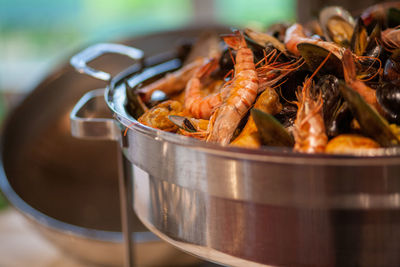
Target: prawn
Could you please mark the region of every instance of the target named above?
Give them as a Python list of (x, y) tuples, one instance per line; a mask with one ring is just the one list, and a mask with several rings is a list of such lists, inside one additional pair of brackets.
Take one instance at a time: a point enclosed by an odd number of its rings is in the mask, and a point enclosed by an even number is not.
[(211, 115), (215, 108), (222, 104), (223, 99), (224, 99), (228, 92), (230, 87), (226, 84), (219, 92), (208, 95), (204, 97), (201, 91), (202, 83), (202, 79), (213, 71), (218, 67), (218, 61), (215, 57), (201, 67), (197, 71), (187, 84), (185, 89), (185, 93), (184, 106), (194, 118), (201, 119), (209, 119)]
[(314, 97), (311, 91), (312, 83), (312, 79), (325, 63), (328, 59), (331, 53), (329, 54), (315, 71), (310, 78), (305, 81), (303, 88), (298, 90), (296, 94), (298, 101), (296, 102), (298, 109), (296, 119), (294, 123), (293, 132), (295, 143), (294, 150), (307, 153), (324, 152), (328, 140), (325, 129), (322, 110), (323, 104), (322, 94), (320, 91), (318, 96)]
[(235, 31), (234, 34), (222, 36), (226, 44), (237, 51), (234, 69), (234, 77), (230, 85), (230, 90), (227, 98), (220, 107), (218, 107), (210, 118), (209, 127), (209, 133), (207, 137), (207, 141), (216, 142), (226, 146), (230, 141), (240, 121), (245, 115), (256, 99), (258, 88), (258, 79), (254, 61), (254, 56), (252, 50), (247, 47), (245, 39), (239, 31)]
[(296, 23), (289, 27), (286, 31), (285, 38), (284, 42), (288, 51), (297, 56), (301, 56), (296, 46), (300, 43), (308, 43), (312, 44), (317, 45), (326, 49), (331, 52), (341, 60), (344, 50), (344, 48), (334, 43), (311, 38), (306, 36), (304, 32), (303, 26), (297, 23)]
[(350, 50), (346, 49), (344, 53), (342, 62), (343, 62), (344, 77), (346, 82), (350, 87), (361, 95), (366, 102), (372, 106), (378, 111), (382, 113), (380, 106), (377, 101), (376, 95), (376, 91), (369, 87), (363, 82), (357, 79), (356, 74), (356, 67), (354, 61), (353, 56)]
[(144, 102), (149, 102), (154, 91), (158, 90), (170, 95), (174, 93), (177, 93), (183, 89), (184, 89), (189, 80), (193, 77), (194, 73), (206, 62), (206, 58), (200, 57), (183, 67), (176, 71), (167, 74), (162, 78), (148, 85), (138, 89), (138, 92), (141, 96)]

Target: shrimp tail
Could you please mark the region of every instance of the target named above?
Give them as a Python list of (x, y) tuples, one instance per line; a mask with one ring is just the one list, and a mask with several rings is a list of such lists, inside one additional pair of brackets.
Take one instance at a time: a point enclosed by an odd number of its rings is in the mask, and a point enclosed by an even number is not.
[(350, 82), (355, 80), (356, 78), (356, 68), (351, 51), (348, 49), (346, 49), (343, 55), (342, 59), (343, 65), (344, 75), (346, 82)]
[(229, 34), (223, 35), (221, 36), (225, 43), (231, 48), (235, 50), (239, 50), (241, 48), (246, 48), (247, 46), (245, 39), (239, 30), (235, 30), (233, 34)]

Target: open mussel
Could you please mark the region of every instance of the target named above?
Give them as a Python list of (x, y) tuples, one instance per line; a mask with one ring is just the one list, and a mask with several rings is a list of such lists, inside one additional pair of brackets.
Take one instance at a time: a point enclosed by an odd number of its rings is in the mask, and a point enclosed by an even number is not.
[(245, 40), (249, 40), (249, 39), (253, 41), (259, 45), (264, 48), (265, 47), (270, 44), (276, 49), (280, 52), (286, 54), (286, 49), (284, 44), (274, 37), (266, 33), (264, 33), (258, 32), (248, 28), (246, 28), (244, 32), (245, 32), (245, 36), (248, 38)]
[(320, 12), (319, 19), (321, 26), (325, 36), (328, 41), (332, 41), (345, 47), (349, 47), (351, 38), (355, 24), (355, 22), (353, 18), (349, 12), (341, 7), (335, 6), (331, 6), (325, 8)]
[(286, 146), (291, 147), (295, 144), (293, 138), (273, 115), (264, 112), (258, 109), (251, 109), (251, 115), (253, 118), (256, 125), (262, 141), (263, 145), (274, 146)]
[(400, 140), (398, 138), (393, 132), (390, 127), (388, 123), (375, 109), (365, 102), (363, 98), (354, 90), (349, 87), (343, 82), (339, 82), (339, 88), (342, 95), (348, 104), (352, 113), (357, 120), (360, 126), (362, 132), (376, 141), (383, 147), (388, 147), (400, 144)]
[(324, 74), (331, 74), (339, 78), (343, 77), (343, 68), (341, 60), (333, 53), (329, 54), (330, 52), (326, 49), (322, 47), (315, 44), (307, 43), (299, 43), (297, 46), (298, 50), (303, 58), (304, 58), (307, 64), (310, 69), (313, 73), (329, 55), (327, 62), (323, 65), (319, 72), (319, 73)]

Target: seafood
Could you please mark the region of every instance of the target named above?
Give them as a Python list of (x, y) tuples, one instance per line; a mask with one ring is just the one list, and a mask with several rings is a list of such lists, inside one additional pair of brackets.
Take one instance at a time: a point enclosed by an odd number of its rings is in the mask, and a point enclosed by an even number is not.
[(297, 47), (299, 43), (307, 43), (316, 45), (326, 49), (331, 52), (337, 57), (341, 60), (344, 48), (334, 43), (313, 39), (305, 35), (302, 25), (296, 23), (287, 29), (284, 42), (288, 51), (295, 55), (299, 56), (300, 54)]
[(168, 119), (178, 127), (178, 133), (187, 136), (199, 139), (204, 139), (207, 135), (207, 131), (209, 122), (208, 120), (198, 119), (188, 118), (183, 116), (175, 115), (170, 115), (169, 114)]
[(221, 104), (223, 99), (225, 98), (229, 91), (229, 86), (223, 86), (220, 92), (210, 94), (206, 96), (203, 96), (201, 90), (202, 85), (202, 80), (214, 70), (218, 67), (218, 62), (216, 59), (212, 59), (199, 69), (189, 81), (186, 86), (185, 93), (184, 106), (194, 118), (200, 119), (209, 119), (213, 110)]
[(332, 7), (327, 7), (322, 10), (319, 15), (319, 20), (324, 33), (328, 41), (332, 41), (343, 46), (349, 47), (350, 43), (350, 40), (353, 34), (354, 27), (355, 23), (353, 18), (349, 12), (340, 7), (336, 6), (330, 6)]
[(254, 121), (263, 144), (270, 146), (286, 146), (291, 147), (294, 143), (293, 138), (285, 128), (270, 114), (264, 112), (258, 109), (251, 109), (251, 115)]
[(275, 48), (279, 51), (283, 53), (286, 53), (286, 49), (284, 44), (274, 37), (268, 34), (255, 31), (251, 29), (247, 28), (245, 30), (245, 34), (251, 38), (253, 40), (260, 45), (264, 47), (268, 44), (270, 43)]
[(383, 31), (381, 36), (383, 45), (384, 45), (387, 50), (392, 51), (400, 48), (400, 28), (389, 28)]
[(295, 143), (294, 148), (296, 151), (310, 153), (323, 152), (327, 143), (328, 139), (325, 131), (325, 127), (323, 119), (322, 108), (323, 103), (321, 94), (315, 97), (311, 93), (311, 88), (312, 84), (310, 79), (305, 84), (301, 91), (298, 91), (298, 110), (296, 120), (294, 126), (294, 133)]
[(168, 100), (161, 103), (147, 111), (140, 117), (138, 119), (139, 122), (148, 126), (162, 130), (170, 132), (176, 132), (177, 126), (168, 119), (168, 115), (176, 115), (183, 111), (183, 107), (178, 101)]
[(258, 79), (253, 58), (253, 53), (247, 46), (244, 38), (238, 30), (232, 35), (227, 35), (223, 37), (225, 42), (231, 47), (237, 51), (234, 77), (230, 86), (231, 88), (228, 97), (220, 107), (216, 109), (210, 120), (211, 129), (206, 141), (217, 142), (223, 145), (229, 144), (235, 130), (240, 121), (246, 114), (256, 99), (258, 88)]
[(325, 151), (326, 153), (341, 154), (351, 154), (355, 152), (360, 150), (380, 148), (379, 144), (370, 138), (359, 135), (353, 134), (342, 134), (330, 140), (326, 146)]
[(384, 83), (379, 85), (379, 86), (376, 90), (376, 94), (378, 103), (379, 103), (385, 117), (391, 122), (400, 124), (400, 88), (396, 85), (392, 83)]
[(320, 69), (328, 60), (331, 54), (330, 52), (328, 55), (311, 76), (305, 82), (303, 88), (297, 91), (297, 102), (298, 110), (293, 130), (295, 141), (294, 150), (307, 153), (323, 152), (327, 143), (328, 139), (325, 131), (325, 127), (322, 110), (323, 104), (323, 100), (321, 92), (317, 93), (311, 89), (314, 85), (312, 79), (317, 74)]
[(199, 58), (194, 61), (174, 72), (166, 74), (164, 77), (136, 91), (141, 95), (144, 102), (148, 102), (151, 98), (153, 92), (158, 91), (162, 91), (168, 95), (179, 92), (184, 89), (187, 83), (198, 69), (200, 67), (205, 63), (206, 59), (204, 58)]
[(280, 146), (279, 151), (295, 151), (301, 153), (358, 154), (370, 149), (373, 156), (376, 148), (400, 146), (400, 5), (383, 4), (364, 11), (361, 16), (353, 18), (347, 11), (339, 7), (328, 7), (321, 11), (319, 22), (308, 23), (308, 28), (296, 23), (289, 27), (284, 24), (277, 25), (267, 33), (250, 29), (234, 30), (232, 34), (220, 35), (225, 44), (223, 49), (216, 35), (201, 37), (204, 47), (194, 46), (186, 56), (181, 50), (179, 60), (187, 59), (181, 68), (160, 78), (156, 75), (143, 82), (144, 87), (130, 88), (126, 82), (127, 109), (138, 121), (151, 127), (208, 142), (239, 147), (262, 149), (266, 146)]
[(364, 83), (356, 78), (356, 69), (353, 57), (351, 51), (347, 49), (344, 53), (343, 58), (343, 67), (345, 80), (347, 84), (361, 95), (367, 103), (374, 107), (378, 112), (381, 109), (376, 99), (376, 91), (369, 87)]
[(387, 147), (400, 144), (400, 140), (398, 138), (393, 132), (390, 127), (388, 122), (384, 118), (380, 116), (378, 112), (368, 104), (358, 92), (349, 87), (344, 83), (340, 81), (339, 86), (342, 95), (348, 103), (351, 110), (354, 116), (357, 120), (360, 126), (363, 133), (368, 136), (372, 138), (379, 143), (382, 147)]
[(174, 72), (166, 74), (164, 77), (146, 86), (141, 88), (137, 91), (142, 97), (143, 101), (147, 103), (151, 98), (154, 91), (161, 91), (168, 95), (177, 93), (184, 89), (187, 83), (198, 69), (199, 68), (204, 65), (208, 58), (219, 58), (221, 53), (220, 48), (218, 35), (212, 32), (206, 32), (201, 35), (193, 46), (190, 53), (188, 55), (182, 68)]
[(400, 49), (395, 51), (392, 55), (386, 62), (384, 68), (383, 77), (385, 81), (390, 82), (397, 86), (400, 86)]

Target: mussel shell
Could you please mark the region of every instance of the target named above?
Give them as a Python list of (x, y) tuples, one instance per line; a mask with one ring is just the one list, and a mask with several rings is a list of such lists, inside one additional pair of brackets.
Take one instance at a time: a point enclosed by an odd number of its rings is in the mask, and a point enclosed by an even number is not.
[(400, 124), (400, 87), (392, 83), (381, 83), (379, 87), (376, 90), (376, 94), (377, 100), (381, 107), (385, 113), (386, 117), (389, 121), (393, 123)]
[(294, 142), (293, 138), (278, 121), (273, 116), (258, 109), (253, 108), (251, 111), (251, 115), (253, 118), (256, 125), (262, 141), (263, 145), (274, 146), (293, 146)]
[(347, 104), (343, 99), (340, 93), (339, 86), (339, 79), (332, 75), (325, 75), (320, 78), (317, 84), (316, 88), (321, 92), (323, 100), (323, 110), (324, 122), (327, 134), (329, 137), (333, 137), (345, 132), (349, 131), (351, 122), (353, 117)]
[(343, 101), (345, 102), (341, 102), (333, 113), (331, 117), (325, 121), (326, 131), (328, 136), (330, 137), (334, 137), (340, 134), (344, 133), (349, 132), (351, 127), (351, 123), (353, 119), (353, 116), (351, 112), (347, 102)]
[(356, 55), (360, 56), (364, 54), (366, 50), (368, 43), (368, 35), (366, 27), (364, 24), (363, 20), (359, 17), (355, 26), (351, 40), (350, 48)]
[(394, 59), (390, 58), (386, 61), (383, 74), (384, 81), (390, 82), (396, 85), (396, 86), (400, 86), (400, 62), (396, 62)]
[(381, 146), (386, 147), (392, 146), (400, 144), (400, 141), (397, 137), (392, 131), (388, 123), (375, 109), (365, 102), (363, 98), (354, 90), (341, 81), (339, 84), (339, 88), (342, 95), (349, 105), (351, 111), (353, 115), (357, 120), (361, 128), (361, 131), (366, 135), (372, 138), (380, 144)]
[[(316, 70), (329, 54), (330, 52), (326, 49), (317, 45), (308, 43), (299, 43), (297, 47), (301, 55), (305, 60), (307, 64), (312, 72)], [(327, 61), (320, 70), (320, 74), (331, 74), (342, 79), (343, 75), (343, 68), (341, 60), (336, 56), (332, 52)]]
[(135, 89), (130, 87), (126, 79), (124, 83), (125, 85), (125, 89), (128, 101), (127, 100), (127, 105), (126, 105), (129, 112), (134, 118), (138, 118), (142, 115), (143, 115), (145, 111), (144, 107), (144, 103), (142, 102), (140, 97), (136, 94)]
[(319, 80), (316, 87), (314, 87), (319, 89), (322, 95), (323, 103), (323, 107), (324, 121), (327, 121), (333, 114), (337, 106), (340, 102), (341, 95), (338, 86), (339, 86), (339, 82), (338, 78), (332, 75), (323, 75)]
[(276, 114), (275, 117), (289, 133), (292, 133), (294, 123), (296, 119), (297, 111), (298, 110), (297, 106), (290, 104), (285, 104), (280, 112), (281, 113)]
[[(330, 6), (321, 10), (320, 14), (319, 15), (319, 19), (321, 27), (328, 41), (335, 41), (336, 38), (332, 35), (329, 29), (329, 25), (328, 24), (332, 21), (330, 20), (336, 19), (340, 20), (349, 25), (349, 28), (354, 28), (355, 24), (355, 22), (353, 18), (349, 12), (341, 7), (337, 6)], [(340, 45), (349, 45), (350, 43), (350, 38), (346, 39), (346, 38), (342, 40), (341, 41)]]

